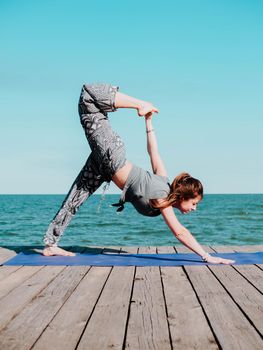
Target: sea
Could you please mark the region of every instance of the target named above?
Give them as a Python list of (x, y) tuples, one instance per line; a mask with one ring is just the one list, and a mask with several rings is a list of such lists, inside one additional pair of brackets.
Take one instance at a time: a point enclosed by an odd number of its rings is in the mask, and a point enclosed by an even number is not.
[[(120, 196), (115, 194), (107, 194), (104, 199), (102, 195), (93, 195), (82, 205), (66, 230), (60, 242), (60, 246), (149, 246), (176, 245), (181, 243), (174, 236), (165, 223), (161, 216), (150, 218), (139, 215), (130, 203), (125, 203), (125, 208), (121, 213), (116, 213), (116, 208), (110, 204), (118, 202)], [(197, 211), (184, 215), (175, 209), (176, 216), (179, 220), (195, 237), (201, 244), (210, 245), (248, 245), (263, 244), (263, 194), (206, 194), (203, 199), (198, 205)], [(59, 208), (65, 196), (61, 195), (0, 195), (0, 246), (43, 246), (43, 236), (50, 222)]]

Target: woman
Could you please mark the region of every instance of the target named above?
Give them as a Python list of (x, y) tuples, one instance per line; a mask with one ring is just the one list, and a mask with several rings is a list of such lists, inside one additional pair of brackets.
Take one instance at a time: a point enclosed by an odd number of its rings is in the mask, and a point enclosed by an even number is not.
[[(114, 205), (119, 207), (117, 211), (123, 210), (125, 201), (131, 202), (138, 212), (143, 215), (152, 216), (161, 215), (177, 239), (207, 262), (227, 264), (233, 263), (233, 261), (211, 256), (207, 253), (203, 249), (191, 234), (176, 218), (173, 208), (176, 208), (185, 214), (196, 209), (198, 204), (203, 199), (203, 188), (201, 182), (186, 173), (179, 174), (169, 186), (166, 169), (158, 152), (157, 142), (152, 124), (152, 116), (159, 111), (150, 103), (136, 99), (119, 92), (117, 87), (107, 84), (95, 84), (91, 85), (84, 85), (81, 92), (79, 103), (79, 110), (80, 120), (92, 151), (83, 168), (74, 182), (61, 207), (50, 224), (44, 237), (45, 247), (42, 253), (46, 256), (59, 255), (72, 256), (76, 254), (57, 247), (58, 242), (70, 221), (77, 211), (81, 204), (105, 182), (113, 181), (122, 191), (120, 202)], [(114, 111), (119, 108), (131, 108), (136, 109), (139, 116), (144, 116), (147, 136), (147, 149), (150, 157), (153, 173), (148, 172), (128, 162), (125, 157), (125, 147), (119, 135), (111, 129), (107, 113)]]

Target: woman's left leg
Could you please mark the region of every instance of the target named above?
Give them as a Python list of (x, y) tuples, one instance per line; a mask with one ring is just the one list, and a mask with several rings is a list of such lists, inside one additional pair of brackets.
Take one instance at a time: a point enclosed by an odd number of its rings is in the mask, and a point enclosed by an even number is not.
[(56, 246), (64, 233), (64, 232), (75, 214), (76, 214), (79, 208), (87, 199), (91, 195), (96, 191), (105, 180), (102, 175), (98, 173), (98, 168), (94, 159), (94, 155), (92, 152), (86, 163), (82, 169), (74, 182), (71, 187), (60, 208), (54, 217), (47, 230), (44, 236), (44, 242), (46, 246)]
[(47, 230), (44, 237), (44, 243), (51, 248), (44, 249), (43, 254), (46, 255), (58, 255), (56, 254), (66, 255), (66, 253), (56, 246), (73, 217), (84, 202), (104, 181), (110, 181), (112, 176), (125, 162), (125, 150), (124, 145), (120, 138), (111, 128), (107, 116), (107, 112), (115, 110), (114, 105), (114, 99), (117, 89), (108, 84), (100, 84), (98, 85), (84, 85), (81, 94), (79, 104), (79, 111), (81, 122), (90, 145), (92, 152), (85, 165), (74, 182), (60, 208), (54, 217)]

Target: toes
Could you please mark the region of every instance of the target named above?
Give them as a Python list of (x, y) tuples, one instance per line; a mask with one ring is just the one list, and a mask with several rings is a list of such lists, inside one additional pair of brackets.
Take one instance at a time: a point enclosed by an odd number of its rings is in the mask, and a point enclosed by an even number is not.
[(60, 250), (53, 251), (47, 250), (43, 250), (42, 253), (44, 256), (74, 256), (77, 254), (70, 252), (65, 251), (62, 249), (58, 249)]

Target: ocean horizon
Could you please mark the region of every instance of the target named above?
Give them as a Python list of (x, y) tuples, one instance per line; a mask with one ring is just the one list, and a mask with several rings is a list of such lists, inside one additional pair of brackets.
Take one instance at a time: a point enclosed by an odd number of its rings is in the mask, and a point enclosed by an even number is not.
[[(100, 194), (94, 194), (80, 208), (68, 227), (60, 241), (60, 246), (80, 246), (99, 245), (106, 246), (110, 245), (121, 246), (149, 246), (174, 245), (181, 244), (173, 235), (165, 223), (161, 216), (150, 218), (139, 215), (130, 203), (125, 203), (125, 208), (121, 213), (117, 213), (115, 208), (110, 205), (119, 201), (120, 194), (108, 194), (104, 197)], [(200, 203), (196, 212), (184, 215), (175, 209), (176, 215), (181, 223), (193, 234), (200, 244), (209, 245), (244, 245), (263, 244), (263, 194), (205, 194), (204, 199)], [(42, 238), (50, 222), (59, 208), (65, 196), (64, 194), (1, 194), (0, 199), (1, 216), (0, 221), (0, 246), (8, 246), (43, 245)]]

